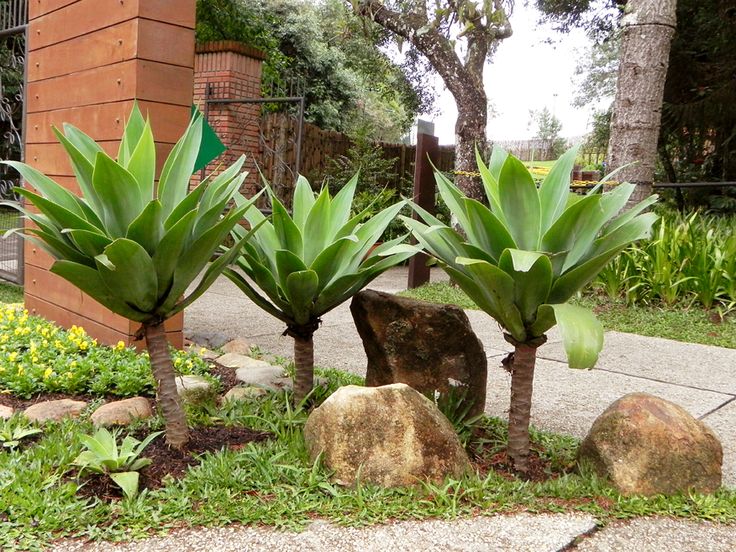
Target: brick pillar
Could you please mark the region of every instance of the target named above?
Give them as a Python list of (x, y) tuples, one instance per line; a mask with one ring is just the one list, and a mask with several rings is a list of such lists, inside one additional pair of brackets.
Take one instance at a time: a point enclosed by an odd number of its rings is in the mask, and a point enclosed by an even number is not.
[[(261, 51), (235, 41), (216, 41), (197, 45), (194, 68), (194, 103), (204, 112), (208, 86), (210, 91), (209, 97), (219, 99), (261, 98), (261, 78), (262, 62), (265, 56)], [(221, 163), (223, 168), (228, 166), (242, 154), (246, 155), (246, 168), (249, 172), (242, 191), (248, 196), (255, 192), (259, 179), (254, 161), (259, 162), (261, 148), (259, 134), (261, 104), (253, 103), (231, 103), (229, 104), (210, 104), (208, 112), (208, 121), (222, 142), (229, 149), (208, 166), (208, 173)]]
[[(158, 168), (187, 125), (192, 99), (194, 45), (195, 0), (29, 0), (29, 19), (27, 69), (28, 79), (26, 105), (27, 114), (25, 160), (77, 194), (78, 188), (65, 154), (52, 133), (51, 126), (69, 122), (80, 128), (101, 144), (108, 153), (115, 155), (127, 116), (136, 97), (144, 114), (150, 116), (157, 143)], [(47, 271), (54, 259), (30, 242), (25, 243), (25, 303), (29, 310), (65, 326), (80, 325), (101, 342), (111, 344), (120, 340), (131, 344), (139, 325), (112, 313), (64, 280)], [(171, 343), (181, 348), (183, 316), (179, 315), (168, 322), (167, 330)]]

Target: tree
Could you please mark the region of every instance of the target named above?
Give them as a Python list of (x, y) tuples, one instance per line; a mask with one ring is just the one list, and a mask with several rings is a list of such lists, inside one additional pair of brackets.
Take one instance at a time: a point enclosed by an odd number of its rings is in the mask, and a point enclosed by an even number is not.
[(566, 145), (565, 141), (560, 135), (562, 128), (562, 123), (555, 115), (551, 113), (546, 106), (542, 109), (537, 111), (530, 111), (530, 116), (531, 120), (537, 127), (537, 131), (535, 137), (543, 143), (543, 150), (542, 155), (544, 159), (555, 159), (563, 153)]
[[(454, 97), (458, 112), (455, 130), (455, 168), (458, 172), (457, 181), (461, 189), (471, 197), (482, 198), (482, 186), (478, 180), (464, 174), (475, 172), (474, 147), (485, 149), (488, 101), (483, 82), (483, 72), (486, 60), (493, 52), (499, 41), (511, 36), (512, 31), (507, 16), (511, 2), (502, 0), (484, 1), (464, 0), (442, 3), (419, 0), (408, 2), (397, 0), (356, 0), (352, 2), (355, 12), (377, 23), (394, 33), (399, 39), (408, 43), (426, 58)], [(464, 55), (458, 54), (457, 47), (464, 45)]]
[(637, 201), (651, 195), (660, 127), (663, 94), (667, 71), (670, 47), (676, 24), (676, 0), (629, 0), (622, 22), (621, 50), (616, 93), (612, 111), (611, 132), (607, 159), (612, 170), (631, 164), (620, 172), (618, 178), (634, 183), (637, 187), (630, 200)]
[(579, 290), (589, 283), (608, 262), (630, 243), (648, 235), (657, 215), (641, 212), (657, 199), (654, 195), (623, 214), (617, 215), (634, 190), (635, 185), (624, 183), (602, 195), (593, 190), (578, 202), (570, 202), (569, 178), (578, 150), (574, 147), (559, 159), (538, 189), (523, 163), (495, 147), (488, 168), (479, 155), (477, 161), (490, 209), (480, 202), (466, 197), (440, 173), (436, 174), (440, 194), (458, 222), (463, 234), (443, 224), (432, 215), (415, 206), (422, 221), (403, 217), (417, 240), (479, 307), (495, 319), (505, 331), (504, 337), (515, 349), (505, 362), (512, 378), (509, 420), (508, 452), (516, 471), (524, 473), (528, 470), (530, 410), (537, 348), (546, 341), (546, 332), (557, 323), (559, 327), (570, 368), (592, 368), (603, 345), (603, 330), (591, 311), (566, 303)]
[(39, 193), (23, 188), (17, 189), (39, 212), (18, 207), (35, 226), (27, 229), (27, 238), (49, 252), (55, 260), (50, 271), (67, 280), (111, 311), (142, 324), (141, 337), (145, 337), (153, 374), (157, 384), (157, 400), (166, 421), (166, 443), (182, 450), (190, 439), (185, 414), (181, 406), (163, 323), (198, 298), (219, 275), (235, 254), (224, 255), (210, 265), (193, 291), (187, 294), (187, 287), (202, 273), (218, 247), (252, 204), (252, 199), (224, 213), (245, 178), (241, 171), (244, 157), (212, 179), (207, 179), (189, 193), (189, 183), (199, 151), (202, 133), (202, 117), (195, 117), (164, 163), (158, 183), (154, 185), (156, 167), (155, 146), (150, 124), (135, 106), (125, 128), (116, 160), (107, 155), (101, 146), (74, 126), (65, 124), (63, 134), (54, 129), (68, 155), (82, 193), (80, 198), (26, 164), (8, 161)]
[(384, 271), (412, 256), (415, 249), (401, 243), (405, 236), (373, 248), (388, 225), (398, 215), (404, 201), (386, 208), (361, 224), (367, 210), (351, 217), (351, 206), (358, 179), (357, 174), (332, 198), (326, 185), (318, 195), (314, 193), (309, 183), (302, 176), (297, 182), (291, 216), (275, 195), (270, 194), (273, 207), (272, 222), (266, 221), (260, 211), (250, 210), (245, 217), (255, 229), (252, 241), (247, 242), (244, 229), (236, 227), (233, 232), (240, 245), (229, 250), (239, 254), (236, 261), (237, 270), (228, 267), (224, 272), (255, 304), (286, 324), (285, 334), (294, 338), (294, 359), (295, 367), (294, 400), (297, 405), (304, 400), (313, 387), (314, 356), (313, 335), (320, 325), (322, 316), (351, 297)]

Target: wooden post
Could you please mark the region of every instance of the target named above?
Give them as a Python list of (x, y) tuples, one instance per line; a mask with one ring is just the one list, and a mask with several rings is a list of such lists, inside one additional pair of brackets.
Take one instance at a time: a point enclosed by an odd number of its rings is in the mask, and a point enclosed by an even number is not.
[[(417, 141), (415, 159), (414, 186), (413, 201), (432, 214), (435, 209), (435, 181), (430, 160), (437, 166), (438, 137), (427, 134), (418, 134)], [(428, 258), (426, 254), (420, 253), (412, 258), (409, 263), (408, 288), (416, 288), (430, 281), (430, 269), (427, 265)], [(418, 218), (415, 212), (412, 217)]]
[[(116, 153), (125, 122), (136, 98), (143, 113), (150, 116), (154, 132), (159, 169), (171, 148), (188, 124), (192, 100), (194, 49), (195, 0), (180, 0), (175, 4), (168, 0), (33, 0), (29, 5), (26, 111), (27, 115), (25, 161), (77, 194), (79, 190), (67, 157), (52, 131), (52, 125), (59, 127), (66, 121), (86, 132), (110, 154)], [(140, 325), (114, 314), (66, 281), (48, 271), (54, 259), (28, 240), (25, 244), (25, 306), (34, 314), (41, 315), (63, 326), (79, 325), (103, 344), (132, 343)], [(179, 315), (167, 321), (165, 328), (170, 342), (181, 348), (183, 316)]]

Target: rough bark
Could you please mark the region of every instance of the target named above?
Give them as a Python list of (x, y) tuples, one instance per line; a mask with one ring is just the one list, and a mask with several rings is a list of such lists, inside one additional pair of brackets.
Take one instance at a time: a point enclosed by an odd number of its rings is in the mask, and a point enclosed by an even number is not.
[(153, 375), (157, 384), (157, 401), (165, 420), (165, 433), (166, 443), (171, 447), (180, 450), (185, 448), (189, 440), (189, 430), (176, 386), (175, 375), (166, 337), (163, 322), (156, 324), (143, 324)]
[(311, 333), (307, 335), (293, 335), (294, 341), (294, 360), (295, 364), (294, 393), (294, 403), (297, 405), (302, 402), (311, 391), (313, 387), (314, 371), (314, 359), (313, 338)]
[(512, 379), (511, 384), (511, 397), (509, 415), (508, 444), (508, 454), (513, 463), (515, 471), (522, 474), (528, 472), (528, 459), (530, 448), (529, 428), (533, 389), (533, 382), (537, 347), (522, 343), (517, 343), (515, 347), (511, 368)]
[(636, 183), (636, 190), (630, 199), (631, 204), (637, 202), (651, 194), (657, 153), (663, 94), (669, 59), (670, 44), (675, 31), (676, 19), (676, 0), (629, 0), (622, 24), (623, 29), (617, 86), (612, 115), (608, 157), (610, 169), (614, 169), (630, 163), (637, 163), (618, 173), (616, 180)]

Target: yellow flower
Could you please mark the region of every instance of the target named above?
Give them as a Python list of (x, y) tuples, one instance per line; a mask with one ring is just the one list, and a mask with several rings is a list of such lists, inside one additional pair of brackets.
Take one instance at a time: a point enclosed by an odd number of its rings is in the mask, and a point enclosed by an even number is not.
[(32, 362), (35, 364), (39, 362), (39, 357), (35, 355), (33, 355), (32, 358)]
[(44, 379), (46, 379), (52, 375), (53, 371), (51, 368), (47, 368), (44, 372), (43, 375)]
[(188, 368), (192, 368), (193, 366), (193, 364), (191, 360), (189, 358), (185, 363), (186, 367)]
[(0, 342), (2, 343), (6, 343), (9, 339), (8, 335), (6, 334), (2, 334), (2, 336), (0, 336)]
[(16, 329), (15, 327), (14, 333), (16, 336), (21, 335), (22, 331), (23, 330), (19, 327), (17, 327)]
[(88, 347), (88, 343), (85, 341), (80, 341), (78, 346), (81, 351), (85, 351)]
[(6, 371), (5, 367), (1, 366), (0, 367), (0, 373), (4, 373)]
[(8, 358), (9, 361), (11, 362), (15, 362), (19, 353), (15, 352), (16, 351), (9, 353)]
[(29, 327), (24, 327), (22, 330), (22, 334), (25, 336), (30, 334), (31, 330)]
[(24, 374), (24, 370), (23, 366), (19, 366), (17, 370), (17, 375), (22, 376)]
[(77, 361), (73, 361), (70, 363), (70, 367), (72, 368), (74, 368), (78, 365)]
[(115, 350), (120, 351), (124, 349), (125, 349), (125, 343), (121, 340), (119, 341), (118, 341), (114, 348)]
[(182, 362), (182, 359), (180, 358), (176, 358), (174, 361), (174, 366), (177, 367), (181, 366)]

